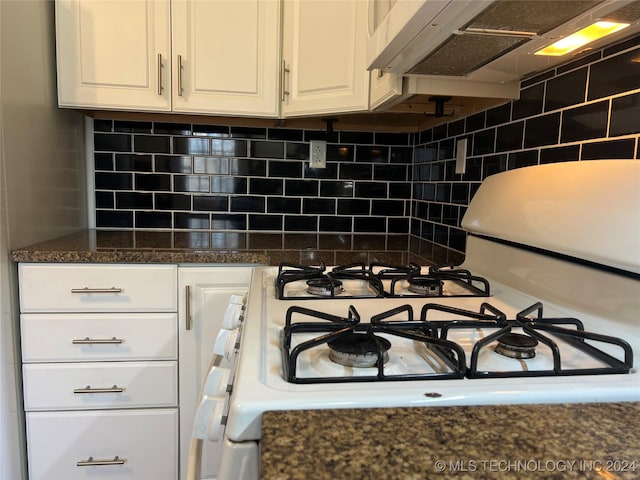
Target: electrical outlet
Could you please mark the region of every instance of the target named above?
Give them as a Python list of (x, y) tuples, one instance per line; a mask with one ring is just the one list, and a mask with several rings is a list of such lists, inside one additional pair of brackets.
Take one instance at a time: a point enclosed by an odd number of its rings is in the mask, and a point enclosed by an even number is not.
[(309, 164), (310, 168), (326, 168), (326, 149), (327, 151), (326, 141), (318, 140), (310, 140), (310, 159)]

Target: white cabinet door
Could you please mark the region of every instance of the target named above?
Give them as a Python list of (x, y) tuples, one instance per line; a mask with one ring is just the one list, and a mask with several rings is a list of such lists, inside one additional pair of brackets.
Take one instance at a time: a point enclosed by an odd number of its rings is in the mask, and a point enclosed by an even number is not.
[(155, 361), (153, 362), (114, 362), (80, 363), (23, 364), (24, 397), (25, 411), (45, 410), (68, 410), (145, 407), (177, 407), (177, 361)]
[(58, 86), (58, 101), (60, 106), (108, 108), (123, 110), (154, 111), (171, 111), (170, 28), (170, 0), (122, 0), (118, 1), (102, 0), (56, 0), (56, 38)]
[(156, 360), (176, 360), (178, 348), (177, 341), (177, 322), (176, 313), (125, 313), (116, 315), (107, 313), (89, 314), (58, 314), (20, 314), (22, 360), (26, 363), (43, 362), (82, 362)]
[(178, 410), (174, 409), (123, 410), (70, 412), (30, 412), (26, 414), (27, 447), (29, 458), (29, 480), (175, 480), (178, 468), (176, 443), (178, 423)]
[(367, 2), (355, 0), (288, 0), (284, 2), (283, 43), (283, 58), (284, 68), (283, 79), (284, 101), (282, 107), (283, 117), (302, 115), (366, 111), (368, 107), (369, 73), (366, 69), (366, 54)]
[(261, 117), (275, 117), (278, 113), (278, 72), (280, 45), (280, 2), (273, 0), (200, 0), (196, 1), (174, 0), (172, 4), (174, 92), (173, 107), (174, 112), (217, 114), (222, 115), (247, 115)]
[(20, 308), (22, 313), (77, 312), (156, 312), (176, 310), (176, 283), (177, 269), (176, 265), (110, 264), (34, 264), (19, 264), (20, 292)]
[[(178, 268), (179, 299), (179, 372), (181, 479), (186, 477), (194, 417), (199, 400), (201, 387), (213, 357), (212, 349), (230, 299), (231, 295), (246, 295), (251, 281), (252, 267), (234, 267), (190, 266)], [(220, 461), (221, 443), (203, 442), (202, 478), (215, 478)]]

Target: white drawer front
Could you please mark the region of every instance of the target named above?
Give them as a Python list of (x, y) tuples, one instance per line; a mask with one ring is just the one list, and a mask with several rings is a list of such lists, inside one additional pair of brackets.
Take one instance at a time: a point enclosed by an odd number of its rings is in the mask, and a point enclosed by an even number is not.
[(58, 364), (23, 364), (24, 399), (26, 411), (64, 409), (86, 409), (173, 406), (177, 406), (177, 361), (163, 361), (161, 362), (114, 362)]
[(132, 265), (92, 264), (88, 265), (74, 264), (19, 264), (20, 284), (20, 302), (21, 312), (140, 312), (177, 311), (177, 265)]
[[(175, 480), (177, 476), (177, 454), (178, 416), (177, 409), (150, 409), (144, 410), (76, 412), (43, 412), (27, 413), (26, 420), (28, 444), (29, 472), (31, 480), (74, 480), (78, 479), (97, 480)], [(78, 466), (78, 462), (86, 461), (91, 457), (93, 461), (104, 460), (112, 461), (116, 457), (125, 463), (113, 465), (89, 466)]]
[(173, 313), (140, 314), (136, 313), (123, 313), (119, 314), (21, 314), (22, 356), (24, 362), (91, 361), (125, 360), (172, 360), (177, 358), (177, 315)]

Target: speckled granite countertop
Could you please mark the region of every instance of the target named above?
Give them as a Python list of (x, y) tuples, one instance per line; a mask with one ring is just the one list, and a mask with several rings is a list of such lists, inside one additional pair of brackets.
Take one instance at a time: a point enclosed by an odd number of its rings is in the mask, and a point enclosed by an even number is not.
[(404, 265), (412, 261), (422, 264), (462, 263), (463, 256), (433, 244), (402, 235), (314, 234), (175, 231), (105, 231), (87, 230), (11, 251), (11, 259), (16, 262), (137, 263), (238, 263), (278, 265), (281, 261), (306, 265), (324, 263), (328, 265), (378, 261)]
[(640, 479), (640, 403), (610, 403), (606, 404), (513, 405), (457, 407), (400, 408), (265, 412), (263, 417), (261, 449), (261, 479), (266, 480), (366, 480), (370, 479), (407, 480), (454, 477), (462, 479), (565, 478)]

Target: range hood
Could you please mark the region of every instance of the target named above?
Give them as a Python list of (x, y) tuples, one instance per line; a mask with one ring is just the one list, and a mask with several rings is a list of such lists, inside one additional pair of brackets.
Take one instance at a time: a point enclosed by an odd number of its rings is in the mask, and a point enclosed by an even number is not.
[[(434, 84), (449, 84), (454, 91), (449, 94), (458, 95), (465, 89), (473, 95), (473, 89), (488, 85), (503, 86), (504, 98), (514, 98), (515, 85), (524, 77), (574, 59), (571, 53), (562, 57), (544, 57), (532, 53), (599, 20), (610, 20), (632, 24), (618, 33), (594, 43), (590, 48), (597, 48), (640, 31), (640, 0), (369, 0), (369, 37), (367, 49), (369, 70), (401, 76), (420, 76), (422, 84), (431, 78)], [(436, 94), (447, 94), (445, 87)], [(573, 54), (584, 53), (583, 49)]]

